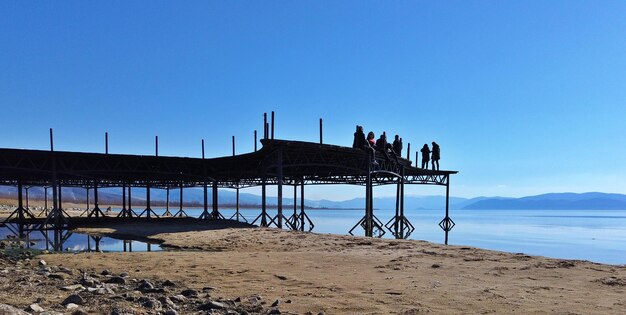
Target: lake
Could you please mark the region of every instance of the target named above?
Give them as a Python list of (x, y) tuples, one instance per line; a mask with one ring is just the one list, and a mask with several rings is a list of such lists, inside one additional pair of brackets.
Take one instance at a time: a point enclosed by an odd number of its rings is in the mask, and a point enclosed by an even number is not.
[[(502, 251), (569, 259), (579, 259), (612, 264), (626, 264), (626, 211), (620, 210), (451, 210), (450, 215), (456, 224), (449, 235), (449, 245), (464, 245)], [(363, 216), (363, 210), (308, 210), (307, 213), (315, 225), (314, 232), (323, 233), (346, 234)], [(415, 210), (404, 212), (416, 229), (409, 238), (439, 243), (444, 243), (444, 233), (438, 225), (445, 214), (443, 210)], [(386, 210), (376, 209), (375, 214), (384, 224), (394, 216), (396, 210)], [(259, 214), (260, 210), (240, 210), (245, 217), (252, 220)], [(228, 218), (235, 212), (231, 208), (219, 211)], [(198, 216), (202, 210), (192, 209), (186, 212), (190, 215)], [(363, 229), (357, 228), (354, 235), (363, 235)], [(384, 237), (392, 238), (392, 234), (388, 232)], [(277, 211), (267, 211), (273, 216)], [(288, 209), (285, 213), (293, 213)]]

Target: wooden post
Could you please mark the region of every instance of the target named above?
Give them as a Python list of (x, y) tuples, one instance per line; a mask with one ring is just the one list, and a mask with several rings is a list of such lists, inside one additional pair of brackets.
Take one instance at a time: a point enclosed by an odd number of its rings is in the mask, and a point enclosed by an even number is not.
[(275, 119), (275, 114), (273, 110), (271, 113), (271, 138), (273, 141), (274, 137), (274, 133)]
[[(277, 206), (278, 228), (282, 228), (283, 222), (283, 199), (282, 201), (283, 193), (283, 167), (282, 150), (278, 152), (278, 181), (277, 194), (278, 192), (277, 201)], [(273, 111), (272, 113), (272, 119), (273, 117)]]
[(320, 144), (323, 144), (323, 122), (321, 117), (319, 120), (319, 132)]

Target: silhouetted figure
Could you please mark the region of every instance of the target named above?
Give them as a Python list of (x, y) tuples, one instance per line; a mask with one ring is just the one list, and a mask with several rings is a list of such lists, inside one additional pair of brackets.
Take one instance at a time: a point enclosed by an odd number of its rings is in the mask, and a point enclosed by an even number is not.
[(362, 126), (357, 125), (356, 127), (356, 131), (354, 134), (353, 148), (357, 148), (362, 149), (364, 145), (367, 145), (366, 139), (363, 130)]
[[(372, 147), (370, 145), (364, 134), (362, 126), (357, 125), (356, 127), (356, 131), (354, 134), (353, 148), (356, 148), (364, 150), (371, 156), (371, 159), (372, 163), (377, 164), (376, 160), (375, 159), (375, 149)], [(372, 140), (374, 137), (373, 132), (372, 134)]]
[(439, 170), (440, 149), (439, 145), (435, 142), (433, 140), (432, 145), (432, 158), (431, 156), (432, 162), (432, 169), (435, 170)]
[(384, 131), (376, 142), (376, 146), (377, 150), (382, 151), (387, 161), (388, 160), (389, 162), (390, 158), (389, 153), (391, 153), (394, 158), (396, 162), (398, 162), (398, 158), (393, 149), (392, 145), (388, 143), (386, 138), (386, 134)]
[(393, 150), (397, 156), (401, 156), (402, 151), (403, 147), (402, 139), (397, 135), (395, 135), (395, 137), (392, 147), (393, 145)]
[(369, 131), (366, 140), (369, 146), (373, 148), (376, 148), (376, 144), (375, 135), (372, 131)]
[(422, 169), (427, 169), (430, 158), (430, 154), (431, 152), (427, 144), (424, 144), (424, 145), (420, 151), (422, 154)]

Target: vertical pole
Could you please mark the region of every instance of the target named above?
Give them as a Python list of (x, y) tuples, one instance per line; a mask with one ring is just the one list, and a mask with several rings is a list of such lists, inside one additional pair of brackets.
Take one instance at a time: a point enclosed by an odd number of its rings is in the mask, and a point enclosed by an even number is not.
[(23, 222), (24, 218), (23, 209), (24, 211), (23, 204), (23, 186), (21, 181), (18, 181), (18, 207), (17, 209), (18, 221), (20, 224), (20, 226)]
[(394, 236), (399, 239), (398, 229), (400, 218), (400, 204), (401, 182), (401, 178), (398, 178), (396, 194), (395, 216), (394, 221), (395, 219), (394, 226)]
[(29, 191), (30, 187), (26, 186), (28, 187), (25, 187), (25, 197), (26, 205), (25, 209), (27, 213), (29, 210)]
[(158, 136), (155, 136), (155, 156), (159, 157), (158, 156)]
[(264, 122), (263, 126), (264, 130), (264, 134), (263, 139), (267, 139), (268, 138), (267, 119), (267, 113), (264, 113)]
[(269, 137), (269, 123), (265, 123), (265, 128), (264, 126), (265, 130), (265, 139), (268, 139)]
[(167, 187), (166, 188), (166, 215), (170, 216), (171, 214), (169, 210), (170, 206), (170, 190), (169, 186)]
[(254, 130), (254, 150), (256, 153), (257, 149), (257, 130)]
[[(283, 193), (283, 165), (282, 150), (278, 152), (278, 181), (277, 194), (278, 192), (277, 201), (277, 206), (278, 228), (282, 229), (283, 221), (283, 199), (282, 201)], [(273, 111), (272, 113), (272, 119), (273, 117)]]
[(88, 187), (86, 187), (86, 211), (90, 210), (89, 209), (90, 202), (89, 198), (90, 196), (89, 192), (90, 188)]
[(405, 198), (404, 190), (405, 186), (404, 167), (402, 167), (401, 170), (401, 174), (400, 199), (400, 234), (401, 238), (405, 238), (404, 231), (404, 222), (405, 218), (404, 213), (404, 196)]
[(323, 144), (323, 122), (321, 117), (319, 120), (319, 132), (320, 140), (320, 144)]
[(239, 210), (239, 198), (240, 200), (239, 192), (239, 188), (236, 188), (236, 220), (239, 221), (239, 215), (240, 217)]
[(262, 183), (262, 208), (261, 221), (261, 225), (262, 227), (266, 227), (268, 226), (266, 218), (267, 214), (266, 210), (266, 180), (267, 179), (263, 178)]
[(275, 119), (275, 114), (273, 110), (271, 113), (271, 138), (273, 141), (274, 137), (274, 133)]
[(371, 170), (368, 170), (368, 172), (366, 180), (366, 193), (365, 222), (365, 236), (370, 237), (371, 237), (373, 233), (372, 230), (372, 225), (371, 208), (372, 204), (371, 203), (371, 194), (372, 192), (371, 187), (372, 183), (371, 176)]
[(128, 187), (128, 213), (129, 217), (132, 217), (133, 213), (132, 206), (132, 185), (129, 184)]
[(126, 207), (126, 186), (124, 182), (122, 185), (122, 204), (123, 206), (121, 212), (122, 210), (122, 217), (126, 217), (128, 213)]
[(232, 155), (235, 156), (235, 136), (232, 136)]
[(407, 150), (407, 160), (410, 160), (410, 149), (411, 145), (412, 144), (408, 143)]
[(204, 181), (203, 190), (203, 212), (200, 218), (205, 219), (209, 218), (208, 217), (208, 184), (206, 180)]
[(305, 200), (304, 187), (305, 183), (304, 178), (302, 178), (301, 183), (300, 204), (301, 202), (300, 209), (300, 230), (304, 232), (305, 218)]
[(416, 149), (415, 156), (415, 167), (420, 167), (419, 165), (418, 152)]
[(204, 139), (201, 140), (202, 152), (202, 159), (206, 158), (205, 157), (205, 150)]
[(447, 175), (446, 178), (446, 212), (445, 216), (446, 222), (445, 227), (446, 225), (445, 234), (445, 244), (448, 245), (449, 223), (449, 193), (450, 179), (450, 175)]
[(297, 205), (297, 182), (294, 181), (294, 189), (293, 208), (293, 229), (295, 230), (298, 228), (296, 228), (298, 224)]
[(219, 219), (218, 200), (218, 188), (217, 181), (213, 181), (212, 186), (212, 211), (211, 218), (215, 220)]
[(92, 213), (95, 213), (96, 218), (100, 217), (99, 216), (99, 208), (98, 191), (98, 187), (97, 182), (98, 181), (94, 180), (94, 208)]
[(108, 132), (105, 132), (105, 154), (108, 154)]
[[(48, 207), (48, 187), (46, 187), (48, 186), (44, 187), (44, 211), (47, 211)], [(45, 212), (46, 214), (48, 213), (46, 212)]]
[(50, 141), (50, 151), (54, 151), (53, 134), (53, 129), (51, 128), (49, 129)]
[(179, 201), (179, 213), (181, 217), (183, 213), (183, 184), (181, 180), (180, 184)]
[(151, 203), (150, 186), (151, 186), (149, 182), (147, 182), (146, 187), (146, 209), (145, 211), (147, 215), (147, 218), (150, 219), (151, 217)]

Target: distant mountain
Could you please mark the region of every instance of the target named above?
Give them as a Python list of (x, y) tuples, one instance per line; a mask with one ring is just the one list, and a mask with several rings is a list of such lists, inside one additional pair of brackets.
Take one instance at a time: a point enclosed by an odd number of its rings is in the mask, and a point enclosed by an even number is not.
[(553, 193), (517, 198), (505, 198), (499, 197), (485, 198), (469, 203), (461, 209), (484, 210), (518, 210), (522, 209), (529, 210), (626, 210), (626, 195), (593, 192), (587, 193)]
[[(484, 197), (470, 198), (450, 197), (450, 208), (456, 210), (461, 209), (484, 210), (513, 210), (517, 209), (536, 210), (626, 210), (626, 195), (594, 192), (587, 193), (552, 193), (518, 198), (496, 197)], [(445, 208), (445, 196), (424, 196), (406, 195), (405, 200), (405, 210), (440, 209)], [(355, 198), (343, 201), (319, 200), (305, 200), (305, 206), (309, 208), (352, 209), (363, 209), (365, 204), (365, 198)], [(186, 188), (183, 193), (184, 206), (202, 206), (204, 194), (202, 188)], [(121, 190), (117, 188), (103, 188), (98, 191), (100, 204), (121, 204)], [(63, 189), (63, 202), (86, 203), (86, 189), (68, 187)], [(261, 203), (261, 196), (248, 193), (240, 193), (240, 206), (245, 207), (259, 207)], [(225, 206), (235, 205), (236, 194), (233, 190), (219, 189), (218, 204)], [(374, 202), (374, 209), (395, 209), (396, 197), (375, 197)], [(162, 189), (151, 189), (152, 206), (163, 206), (166, 199), (166, 191)], [(139, 206), (145, 204), (145, 188), (132, 188), (133, 204)], [(16, 200), (18, 195), (15, 187), (0, 186), (0, 198)], [(43, 200), (44, 190), (38, 187), (34, 187), (29, 190), (29, 200)], [(170, 192), (171, 206), (177, 206), (179, 197), (179, 190), (173, 188)], [(293, 207), (293, 198), (283, 198), (283, 204), (286, 209)], [(274, 196), (268, 196), (267, 201), (269, 207), (275, 207), (278, 199)], [(90, 190), (90, 203), (93, 204), (93, 190)], [(209, 190), (208, 198), (209, 206), (212, 201), (212, 196)]]

